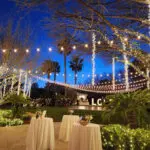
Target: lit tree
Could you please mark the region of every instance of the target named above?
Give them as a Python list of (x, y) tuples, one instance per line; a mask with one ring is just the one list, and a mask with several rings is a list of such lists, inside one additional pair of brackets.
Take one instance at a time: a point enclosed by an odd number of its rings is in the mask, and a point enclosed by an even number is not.
[(77, 81), (77, 73), (81, 71), (83, 67), (83, 59), (78, 56), (73, 56), (70, 62), (68, 63), (70, 63), (70, 67), (72, 70), (73, 72), (74, 70), (74, 82), (76, 85)]
[[(49, 9), (51, 14), (54, 16), (55, 20), (50, 18), (49, 24), (56, 24), (55, 19), (61, 27), (65, 27), (71, 30), (86, 32), (95, 32), (98, 40), (100, 38), (101, 44), (97, 46), (97, 53), (99, 53), (103, 50), (110, 51), (114, 50), (126, 55), (129, 57), (135, 57), (148, 68), (150, 69), (150, 59), (149, 55), (141, 53), (145, 50), (140, 50), (132, 47), (132, 43), (137, 40), (139, 43), (150, 44), (150, 39), (147, 31), (150, 24), (148, 17), (148, 5), (150, 2), (145, 0), (114, 0), (93, 1), (89, 0), (75, 0), (74, 2), (63, 0), (62, 1), (58, 0), (44, 0), (35, 1), (37, 0), (27, 1), (25, 0), (20, 3), (17, 1), (21, 6), (31, 7), (40, 5), (41, 3), (47, 5)], [(140, 73), (142, 72), (138, 67), (133, 65), (133, 64), (128, 63), (137, 69), (136, 70)], [(91, 53), (91, 48), (90, 45), (86, 53)], [(69, 7), (65, 6), (69, 3)], [(124, 44), (125, 48), (122, 48)]]

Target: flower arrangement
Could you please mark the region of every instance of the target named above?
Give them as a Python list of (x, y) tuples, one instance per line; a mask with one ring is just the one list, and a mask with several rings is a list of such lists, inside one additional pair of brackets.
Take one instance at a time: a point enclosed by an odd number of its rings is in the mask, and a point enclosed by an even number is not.
[(74, 112), (74, 110), (70, 109), (68, 111), (71, 116)]
[(88, 124), (93, 118), (93, 116), (91, 115), (84, 115), (86, 116), (81, 116), (81, 118), (79, 122), (80, 124), (84, 126)]
[(42, 116), (42, 111), (37, 111), (35, 117), (36, 115), (36, 119), (37, 119)]

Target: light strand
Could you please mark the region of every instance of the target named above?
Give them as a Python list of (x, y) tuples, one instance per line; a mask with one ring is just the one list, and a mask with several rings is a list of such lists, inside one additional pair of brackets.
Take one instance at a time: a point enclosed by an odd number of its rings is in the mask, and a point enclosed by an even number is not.
[(94, 32), (92, 34), (92, 42), (93, 46), (92, 51), (92, 85), (95, 85), (95, 70), (96, 72), (95, 64), (96, 50), (96, 36)]

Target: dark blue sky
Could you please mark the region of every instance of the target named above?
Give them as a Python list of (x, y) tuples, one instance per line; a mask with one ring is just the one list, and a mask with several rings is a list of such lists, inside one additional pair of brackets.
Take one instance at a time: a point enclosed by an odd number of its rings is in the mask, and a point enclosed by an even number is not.
[[(54, 43), (56, 39), (53, 39), (49, 37), (47, 32), (43, 26), (41, 21), (45, 19), (44, 18), (48, 15), (46, 13), (39, 11), (30, 11), (30, 13), (29, 13), (22, 11), (17, 7), (16, 7), (15, 3), (8, 0), (1, 0), (0, 11), (0, 24), (5, 24), (9, 18), (13, 18), (12, 19), (14, 22), (20, 20), (22, 25), (22, 26), (27, 22), (29, 23), (33, 31), (33, 37), (32, 41), (33, 45), (32, 51), (36, 51), (36, 49), (38, 46), (41, 50), (40, 58), (38, 62), (39, 66), (45, 59), (49, 59), (50, 58), (54, 60), (59, 62), (61, 66), (61, 70), (60, 74), (57, 78), (57, 81), (63, 82), (64, 81), (63, 78), (62, 73), (63, 75), (63, 55), (59, 54), (57, 51), (56, 45), (54, 45)], [(89, 73), (90, 75), (92, 71), (91, 62), (91, 56), (83, 56), (84, 60), (84, 64), (82, 72), (79, 73), (79, 83), (85, 81)], [(111, 64), (107, 63), (102, 57), (97, 57), (96, 60), (96, 74), (107, 73), (111, 73)], [(67, 67), (68, 77), (68, 83), (73, 83), (74, 78), (73, 77), (73, 73), (69, 67)], [(123, 65), (119, 63), (118, 62), (116, 69), (117, 71), (123, 68)], [(48, 48), (51, 47), (52, 47), (53, 51), (50, 53), (48, 52)], [(83, 74), (85, 74), (85, 78), (81, 78), (82, 73)], [(71, 57), (71, 55), (67, 58), (68, 60), (66, 61), (69, 61)], [(43, 6), (41, 10), (44, 11), (44, 10)], [(40, 85), (42, 85), (41, 82)], [(71, 73), (71, 77), (70, 75)]]

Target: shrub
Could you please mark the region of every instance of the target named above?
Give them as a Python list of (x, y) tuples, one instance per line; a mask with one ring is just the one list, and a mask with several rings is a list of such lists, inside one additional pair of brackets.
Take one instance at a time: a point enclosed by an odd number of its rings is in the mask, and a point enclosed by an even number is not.
[(1, 110), (0, 113), (0, 126), (14, 126), (23, 124), (23, 121), (20, 119), (12, 119), (12, 111), (10, 110)]
[(102, 137), (102, 141), (104, 150), (119, 150), (117, 149), (124, 150), (149, 150), (150, 148), (150, 132), (149, 130), (141, 129), (131, 129), (127, 127), (119, 125), (110, 125), (102, 127), (101, 131)]
[(23, 123), (24, 122), (20, 119), (11, 119), (13, 120), (5, 118), (0, 118), (0, 126), (11, 126), (22, 125)]
[(24, 112), (23, 105), (25, 104), (29, 104), (30, 102), (31, 101), (27, 100), (28, 99), (24, 97), (23, 94), (17, 95), (16, 93), (12, 93), (7, 95), (6, 96), (4, 99), (4, 103), (11, 103), (12, 105), (12, 116), (13, 118), (20, 117), (21, 117)]
[[(105, 121), (106, 119), (108, 123), (112, 123), (113, 120), (119, 121), (116, 123), (121, 123), (126, 125), (128, 124), (133, 128), (139, 127), (146, 128), (150, 125), (150, 116), (149, 118), (150, 112), (148, 111), (150, 107), (150, 91), (146, 89), (147, 90), (141, 90), (130, 93), (119, 93), (114, 95), (110, 95), (106, 97), (107, 104), (104, 105), (104, 106), (106, 110), (103, 114), (103, 116), (102, 116)], [(108, 103), (109, 100), (109, 105)]]

